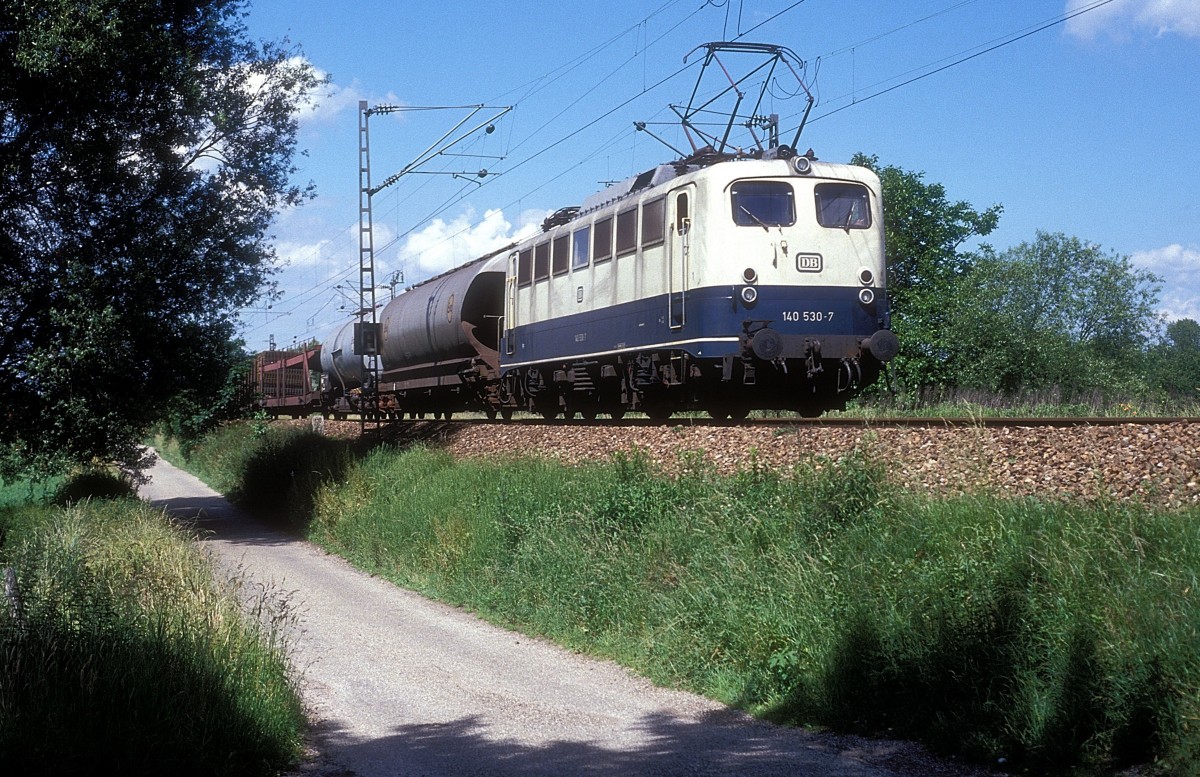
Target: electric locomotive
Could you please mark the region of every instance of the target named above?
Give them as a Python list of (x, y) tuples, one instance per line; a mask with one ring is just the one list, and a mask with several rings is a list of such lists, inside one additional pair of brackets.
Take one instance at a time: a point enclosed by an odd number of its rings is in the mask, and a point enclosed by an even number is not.
[(681, 410), (703, 410), (715, 417), (742, 417), (754, 409), (792, 410), (811, 416), (838, 407), (876, 379), (883, 365), (898, 352), (898, 341), (889, 328), (880, 183), (876, 175), (865, 168), (824, 162), (782, 147), (750, 155), (722, 155), (709, 149), (628, 179), (547, 220), (542, 234), (518, 244), (509, 254), (500, 345), (501, 401), (548, 417), (609, 413), (616, 418), (633, 409), (661, 419)]

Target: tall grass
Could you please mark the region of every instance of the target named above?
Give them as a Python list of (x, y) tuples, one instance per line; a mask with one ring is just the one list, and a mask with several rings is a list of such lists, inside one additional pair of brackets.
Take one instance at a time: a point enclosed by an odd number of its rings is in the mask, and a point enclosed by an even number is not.
[(293, 427), (271, 426), (262, 422), (230, 424), (185, 448), (172, 438), (157, 436), (154, 441), (156, 448), (164, 458), (194, 473), (211, 487), (236, 500), (243, 506), (287, 528), (302, 530), (313, 520), (315, 495), (326, 484), (340, 481), (365, 448), (362, 442), (330, 439), (310, 430)]
[(1133, 763), (1185, 775), (1200, 761), (1200, 537), (1197, 511), (1159, 512), (1134, 504), (1063, 505), (980, 496), (933, 500), (911, 495), (888, 480), (885, 464), (864, 448), (841, 460), (814, 457), (783, 473), (753, 465), (734, 477), (717, 477), (696, 454), (685, 456), (678, 479), (660, 477), (635, 453), (575, 469), (528, 457), (502, 462), (455, 461), (443, 452), (377, 450), (315, 488), (311, 536), (371, 572), (481, 612), (486, 617), (631, 666), (659, 682), (686, 687), (783, 722), (916, 738), (940, 750), (1037, 773), (1083, 769), (1103, 774)]
[(889, 417), (914, 415), (924, 417), (1114, 417), (1193, 416), (1200, 414), (1200, 404), (1195, 396), (1178, 396), (1160, 392), (1148, 392), (1136, 395), (1115, 395), (1110, 391), (1095, 389), (1069, 391), (1057, 386), (1006, 394), (988, 390), (956, 387), (928, 386), (911, 392), (892, 394), (879, 390), (871, 390), (867, 395), (853, 401), (844, 414), (851, 417), (867, 416)]
[(83, 501), (64, 509), (46, 505), (6, 511), (3, 519), (7, 530), (0, 560), (14, 572), (17, 596), (5, 599), (0, 618), (0, 761), (11, 774), (212, 774), (253, 775), (274, 773), (297, 760), (304, 715), (287, 659), (285, 602), (263, 593), (248, 603), (235, 583), (218, 583), (210, 562), (160, 514), (130, 499), (104, 502)]

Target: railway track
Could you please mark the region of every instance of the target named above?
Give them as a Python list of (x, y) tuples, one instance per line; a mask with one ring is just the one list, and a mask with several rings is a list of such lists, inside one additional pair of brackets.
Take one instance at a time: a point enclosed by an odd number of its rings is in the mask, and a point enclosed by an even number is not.
[[(603, 428), (680, 427), (728, 428), (733, 427), (845, 427), (878, 428), (1036, 428), (1108, 427), (1134, 424), (1144, 426), (1159, 426), (1181, 424), (1200, 424), (1200, 416), (1009, 417), (848, 417), (840, 416), (813, 418), (791, 417), (754, 417), (737, 421), (712, 419), (705, 417), (674, 417), (664, 420), (637, 418), (585, 420), (581, 418), (548, 420), (538, 417), (520, 417), (505, 421), (488, 419), (484, 417), (461, 416), (451, 419), (413, 419), (364, 422), (369, 428), (411, 424), (443, 424), (449, 427), (465, 425)], [(364, 423), (355, 417), (338, 420), (359, 424)]]

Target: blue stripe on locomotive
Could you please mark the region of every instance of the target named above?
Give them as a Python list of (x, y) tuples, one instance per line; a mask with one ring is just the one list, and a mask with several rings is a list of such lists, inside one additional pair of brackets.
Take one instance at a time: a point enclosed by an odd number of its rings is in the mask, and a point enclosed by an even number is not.
[(876, 289), (877, 301), (866, 307), (858, 299), (859, 288), (840, 286), (757, 286), (758, 300), (748, 307), (739, 298), (740, 285), (689, 290), (685, 297), (686, 322), (682, 328), (670, 329), (668, 295), (664, 294), (578, 314), (563, 316), (513, 328), (501, 346), (501, 368), (589, 357), (605, 353), (656, 348), (673, 348), (686, 351), (695, 357), (716, 358), (741, 352), (736, 338), (744, 332), (744, 322), (766, 323), (779, 334), (822, 337), (848, 335), (867, 338), (884, 325), (878, 311), (886, 310), (884, 291)]

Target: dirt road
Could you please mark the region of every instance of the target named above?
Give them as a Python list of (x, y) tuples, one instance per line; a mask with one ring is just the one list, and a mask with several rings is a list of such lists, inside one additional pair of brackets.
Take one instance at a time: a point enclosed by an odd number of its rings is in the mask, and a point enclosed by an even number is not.
[(356, 570), (313, 545), (271, 530), (241, 514), (197, 479), (160, 460), (150, 472), (151, 481), (141, 489), (142, 497), (181, 516), (194, 517), (207, 545), (227, 568), (239, 569), (258, 584), (288, 592), (299, 616), (294, 638), (296, 663), (303, 673), (305, 698), (315, 722), (313, 744), (318, 756), (299, 773), (327, 777), (373, 777), (385, 775), (817, 775), (974, 775), (980, 772), (931, 758), (913, 745), (817, 734), (765, 724), (704, 698), (657, 687), (611, 663), (585, 658), (549, 644), (491, 626), (466, 612), (436, 603)]

